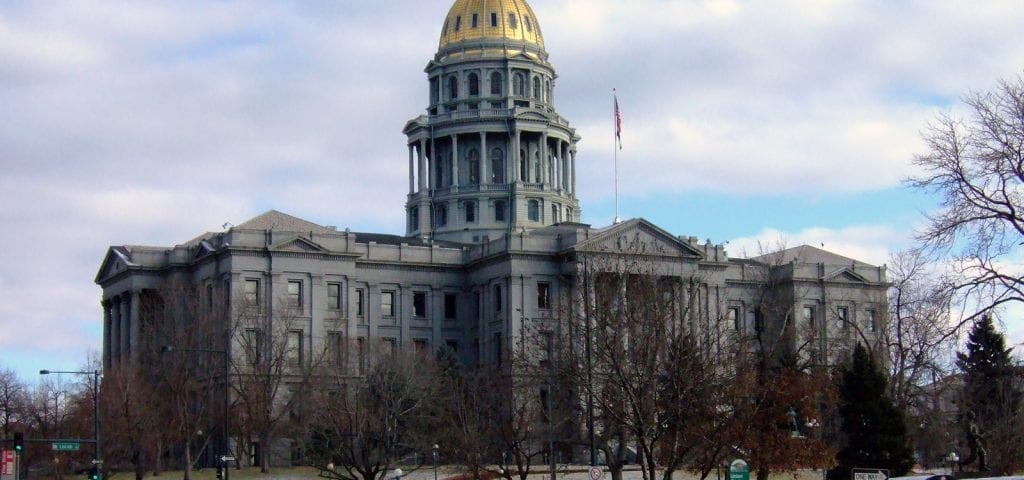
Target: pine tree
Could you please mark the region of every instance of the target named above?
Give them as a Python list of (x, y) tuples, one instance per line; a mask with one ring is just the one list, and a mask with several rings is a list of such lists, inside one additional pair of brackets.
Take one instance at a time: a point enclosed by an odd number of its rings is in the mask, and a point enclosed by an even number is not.
[(957, 365), (964, 374), (963, 400), (960, 404), (962, 417), (966, 418), (968, 412), (973, 412), (979, 432), (986, 440), (990, 456), (989, 464), (1000, 470), (1013, 469), (1020, 465), (1019, 455), (1014, 454), (1020, 447), (1020, 435), (1016, 433), (1021, 396), (1021, 392), (1014, 384), (1015, 369), (1012, 362), (1011, 349), (1006, 348), (1004, 336), (996, 330), (993, 320), (987, 316), (983, 316), (972, 327), (966, 345), (966, 352), (957, 352)]
[(842, 420), (842, 430), (848, 443), (837, 455), (837, 465), (829, 476), (834, 479), (850, 479), (852, 468), (880, 468), (889, 470), (891, 476), (901, 476), (910, 470), (914, 462), (912, 452), (907, 441), (907, 431), (903, 414), (886, 395), (887, 379), (872, 359), (863, 346), (858, 344), (853, 353), (852, 362), (843, 372), (840, 393), (840, 413)]

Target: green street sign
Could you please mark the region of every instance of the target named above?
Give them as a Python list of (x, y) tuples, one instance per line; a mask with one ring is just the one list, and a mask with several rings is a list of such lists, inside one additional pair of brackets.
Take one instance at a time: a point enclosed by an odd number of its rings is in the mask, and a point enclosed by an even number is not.
[(52, 450), (57, 451), (79, 451), (80, 447), (80, 442), (52, 442)]
[(744, 460), (738, 459), (732, 462), (729, 467), (729, 480), (750, 480), (750, 472), (748, 464)]

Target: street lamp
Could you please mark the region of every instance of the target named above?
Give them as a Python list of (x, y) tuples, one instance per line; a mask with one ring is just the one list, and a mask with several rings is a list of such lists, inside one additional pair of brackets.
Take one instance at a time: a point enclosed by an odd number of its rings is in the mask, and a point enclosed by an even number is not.
[(438, 465), (439, 445), (435, 443), (432, 448), (433, 467), (434, 471), (434, 480), (438, 480)]
[(100, 456), (100, 427), (98, 411), (99, 399), (98, 381), (100, 374), (100, 370), (86, 371), (53, 371), (44, 369), (39, 371), (40, 375), (57, 374), (73, 374), (92, 375), (93, 379), (94, 435), (94, 458), (93, 460), (94, 468), (99, 469), (102, 462)]
[(954, 468), (956, 464), (960, 461), (960, 459), (956, 452), (951, 452), (946, 458), (947, 462), (949, 463), (950, 475), (954, 475)]
[(177, 348), (173, 346), (163, 346), (160, 351), (164, 353), (177, 351), (182, 352), (193, 352), (223, 354), (224, 368), (223, 372), (224, 378), (224, 391), (222, 449), (222, 455), (219, 460), (223, 467), (224, 480), (229, 480), (229, 473), (228, 462), (231, 457), (230, 450), (229, 436), (230, 422), (230, 366), (231, 362), (230, 355), (230, 349), (226, 348), (222, 350), (215, 349), (193, 348)]

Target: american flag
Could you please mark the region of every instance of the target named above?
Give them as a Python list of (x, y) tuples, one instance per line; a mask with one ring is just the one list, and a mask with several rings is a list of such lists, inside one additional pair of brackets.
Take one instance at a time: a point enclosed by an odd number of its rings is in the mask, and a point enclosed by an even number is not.
[(617, 94), (613, 94), (614, 100), (615, 129), (615, 134), (619, 149), (622, 149), (621, 133), (622, 127), (622, 118), (617, 99)]

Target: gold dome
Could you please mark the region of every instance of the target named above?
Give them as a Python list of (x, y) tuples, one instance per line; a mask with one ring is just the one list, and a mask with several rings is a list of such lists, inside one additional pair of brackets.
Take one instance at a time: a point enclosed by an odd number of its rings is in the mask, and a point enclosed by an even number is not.
[(487, 41), (506, 42), (512, 45), (528, 45), (543, 50), (544, 46), (541, 30), (534, 13), (525, 0), (456, 0), (448, 13), (442, 31), (439, 43), (439, 52), (447, 47), (463, 42)]

